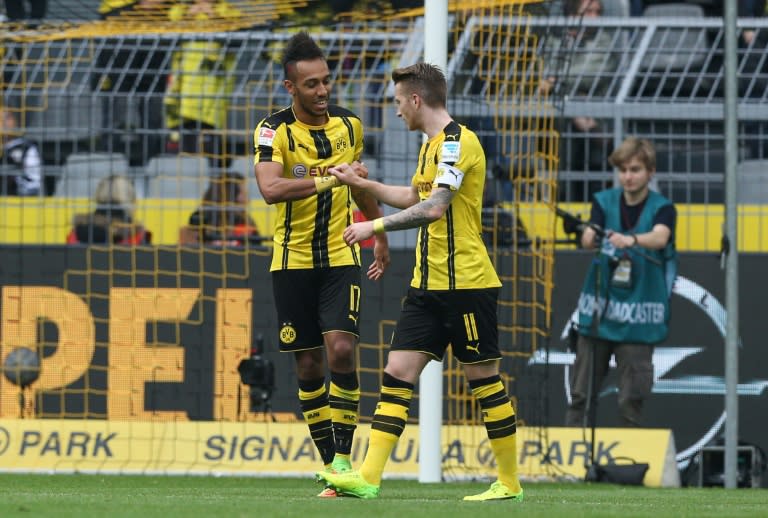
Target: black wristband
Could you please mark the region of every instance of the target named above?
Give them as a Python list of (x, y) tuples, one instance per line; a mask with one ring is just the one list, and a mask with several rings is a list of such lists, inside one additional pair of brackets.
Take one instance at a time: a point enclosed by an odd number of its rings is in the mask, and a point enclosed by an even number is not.
[(637, 246), (638, 244), (638, 238), (636, 234), (632, 233), (630, 235), (632, 236), (633, 240), (633, 246)]

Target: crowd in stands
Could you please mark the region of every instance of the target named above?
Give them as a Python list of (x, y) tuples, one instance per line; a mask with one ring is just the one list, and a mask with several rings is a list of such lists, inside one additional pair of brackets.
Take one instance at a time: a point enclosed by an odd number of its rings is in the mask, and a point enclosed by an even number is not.
[[(167, 152), (202, 152), (219, 160), (224, 160), (224, 142), (220, 131), (225, 127), (229, 100), (234, 84), (234, 77), (231, 72), (234, 67), (234, 55), (218, 41), (185, 41), (173, 55), (164, 98), (165, 127), (171, 131), (166, 148)], [(189, 19), (204, 22), (213, 18), (237, 18), (242, 14), (235, 6), (223, 0), (196, 0), (192, 3), (173, 5), (168, 14), (170, 21)]]
[[(235, 67), (233, 48), (212, 39), (186, 39), (170, 54), (161, 48), (149, 49), (132, 43), (128, 38), (101, 45), (95, 59), (91, 87), (107, 106), (102, 110), (100, 150), (126, 152), (132, 165), (142, 166), (152, 155), (174, 153), (202, 153), (209, 158), (212, 168), (226, 176), (230, 157), (243, 150), (233, 150), (225, 138)], [(620, 56), (610, 51), (614, 46), (610, 32), (581, 27), (562, 38), (552, 38), (550, 52), (557, 52), (560, 46), (571, 52), (570, 72), (561, 78), (556, 66), (545, 69), (538, 87), (540, 93), (551, 96), (560, 91), (575, 92), (579, 95), (600, 97), (606, 93), (611, 73), (616, 74)], [(20, 131), (19, 112), (6, 108), (0, 112), (3, 170), (0, 179), (0, 194), (29, 196), (52, 193), (46, 187), (43, 172), (44, 154), (41, 144)], [(374, 17), (381, 12), (422, 7), (423, 0), (332, 0), (293, 6), (268, 24), (287, 29), (317, 27), (319, 31), (330, 22), (358, 17)], [(236, 18), (242, 15), (237, 2), (222, 0), (194, 0), (183, 2), (164, 0), (102, 0), (97, 16), (106, 21), (135, 13), (155, 12), (170, 22)], [(608, 171), (605, 156), (611, 145), (612, 120), (582, 116), (568, 119), (568, 160), (560, 165), (593, 172)], [(674, 5), (698, 6), (703, 16), (723, 17), (723, 1), (706, 0), (561, 0), (555, 3), (565, 16), (585, 18), (620, 14), (642, 16), (661, 5), (668, 6), (667, 14), (674, 14)], [(46, 17), (47, 0), (5, 0), (6, 20), (13, 22), (36, 22)], [(150, 128), (162, 137), (150, 138), (137, 155), (124, 147), (125, 135), (134, 127)], [(768, 35), (752, 30), (739, 31), (740, 49), (764, 49), (768, 43)], [(738, 16), (743, 17), (762, 17), (766, 15), (766, 0), (738, 0)], [(768, 70), (764, 57), (754, 52), (744, 54), (741, 71)], [(604, 184), (585, 182), (567, 194), (570, 200), (586, 200)], [(753, 81), (742, 85), (741, 94), (748, 96), (763, 96)], [(181, 236), (191, 242), (211, 242), (204, 233), (193, 231)], [(764, 123), (756, 122), (747, 127), (760, 134), (767, 133)], [(756, 148), (763, 145), (755, 138), (753, 156), (764, 156), (768, 151)], [(190, 220), (184, 231), (201, 226)], [(220, 176), (222, 182), (229, 182), (234, 177)], [(239, 225), (251, 226), (246, 217)], [(493, 152), (489, 149), (489, 163), (493, 163)], [(205, 216), (210, 211), (201, 211), (197, 218)], [(722, 46), (722, 39), (710, 43)], [(604, 59), (595, 58), (602, 50)]]
[[(604, 31), (570, 29), (563, 37), (554, 39), (551, 44), (551, 54), (556, 55), (560, 52), (567, 52), (570, 56), (568, 71), (564, 76), (554, 65), (546, 71), (539, 85), (539, 92), (545, 95), (551, 95), (556, 87), (567, 93), (573, 92), (577, 95), (599, 97), (605, 96), (618, 68), (620, 56), (610, 50), (616, 47), (614, 40), (617, 34)], [(568, 124), (571, 135), (568, 166), (575, 164), (583, 164), (583, 168), (590, 171), (599, 171), (605, 168), (606, 148), (610, 140), (608, 136), (612, 128), (610, 119), (599, 120), (590, 116), (579, 116), (569, 120)], [(611, 0), (569, 0), (564, 3), (564, 15), (573, 17), (596, 18), (603, 15), (603, 3)], [(574, 184), (568, 195), (573, 199), (586, 200), (602, 188), (602, 183), (594, 181)]]

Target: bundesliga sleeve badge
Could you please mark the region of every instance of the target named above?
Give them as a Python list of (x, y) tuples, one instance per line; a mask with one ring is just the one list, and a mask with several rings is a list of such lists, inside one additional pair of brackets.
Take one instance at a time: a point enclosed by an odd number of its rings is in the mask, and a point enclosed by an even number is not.
[(440, 157), (439, 162), (448, 163), (455, 163), (459, 161), (461, 149), (461, 146), (459, 142), (449, 141), (451, 142), (443, 142), (441, 149)]
[(276, 134), (276, 130), (266, 127), (262, 126), (259, 131), (258, 140), (258, 145), (263, 146), (267, 146), (272, 147), (274, 138)]

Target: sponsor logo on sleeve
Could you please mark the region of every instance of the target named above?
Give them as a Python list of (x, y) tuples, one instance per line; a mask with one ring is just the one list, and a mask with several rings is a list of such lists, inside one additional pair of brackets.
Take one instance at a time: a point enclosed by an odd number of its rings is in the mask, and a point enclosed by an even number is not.
[(441, 149), (440, 162), (454, 163), (459, 161), (460, 156), (460, 150), (461, 146), (459, 142), (444, 142)]
[(277, 132), (273, 129), (262, 126), (259, 131), (258, 141), (258, 145), (263, 146), (272, 146), (274, 138)]

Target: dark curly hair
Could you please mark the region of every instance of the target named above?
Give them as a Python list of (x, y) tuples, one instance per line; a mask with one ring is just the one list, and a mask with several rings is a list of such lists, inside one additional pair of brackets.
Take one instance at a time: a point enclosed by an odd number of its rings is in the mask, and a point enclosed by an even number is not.
[(309, 61), (317, 59), (326, 59), (323, 52), (311, 36), (307, 32), (303, 31), (296, 34), (289, 39), (283, 51), (281, 62), (283, 67), (285, 77), (288, 78), (292, 75), (291, 70), (298, 61)]

